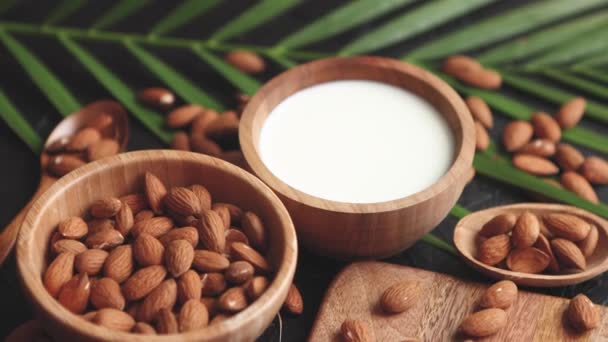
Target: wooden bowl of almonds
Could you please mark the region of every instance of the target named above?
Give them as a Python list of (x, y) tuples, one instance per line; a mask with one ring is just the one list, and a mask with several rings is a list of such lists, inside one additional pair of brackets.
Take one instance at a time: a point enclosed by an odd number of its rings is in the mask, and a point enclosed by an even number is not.
[(286, 299), (296, 269), (297, 243), (294, 227), (285, 207), (273, 192), (254, 176), (224, 161), (195, 153), (154, 150), (128, 153), (89, 164), (62, 178), (37, 200), (24, 221), (16, 250), (18, 267), (26, 294), (31, 300), (40, 321), (51, 335), (59, 340), (132, 341), (250, 341), (259, 336), (275, 317)]

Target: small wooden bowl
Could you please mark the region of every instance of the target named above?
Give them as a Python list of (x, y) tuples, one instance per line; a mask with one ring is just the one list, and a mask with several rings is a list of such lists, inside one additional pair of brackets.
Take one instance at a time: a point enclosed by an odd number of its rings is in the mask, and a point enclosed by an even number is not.
[[(263, 86), (248, 103), (243, 113), (239, 129), (240, 143), (244, 156), (252, 171), (274, 190), (284, 202), (294, 221), (300, 241), (308, 248), (320, 254), (340, 258), (379, 258), (395, 254), (407, 248), (421, 238), (443, 220), (458, 199), (466, 183), (466, 176), (471, 167), (474, 153), (475, 135), (470, 113), (460, 97), (451, 87), (434, 75), (418, 67), (396, 60), (377, 57), (348, 57), (326, 59), (298, 66), (276, 77)], [(258, 150), (259, 136), (265, 121), (273, 109), (287, 97), (302, 89), (321, 83), (348, 79), (371, 80), (390, 84), (410, 91), (425, 99), (444, 116), (455, 137), (455, 152), (453, 164), (445, 175), (427, 189), (406, 197), (390, 201), (367, 204), (338, 202), (309, 195), (293, 188), (274, 175), (263, 163)]]
[[(454, 231), (454, 243), (459, 253), (469, 265), (488, 276), (497, 279), (508, 279), (518, 284), (536, 287), (556, 287), (577, 284), (592, 278), (608, 270), (608, 222), (590, 212), (574, 207), (565, 205), (536, 203), (524, 203), (522, 204), (508, 205), (496, 207), (469, 214), (458, 222)], [(597, 226), (599, 238), (595, 253), (587, 261), (587, 268), (581, 272), (566, 274), (531, 274), (512, 271), (484, 264), (477, 260), (477, 234), (485, 223), (499, 214), (511, 212), (517, 215), (527, 211), (540, 216), (553, 212), (557, 212), (575, 215)]]
[[(127, 153), (88, 164), (62, 178), (37, 200), (25, 218), (17, 246), (17, 263), (26, 294), (32, 301), (40, 320), (47, 330), (59, 340), (134, 341), (250, 341), (258, 337), (271, 322), (282, 306), (293, 279), (297, 256), (297, 242), (293, 225), (287, 211), (275, 194), (257, 178), (239, 168), (221, 160), (189, 152), (153, 150)], [(201, 330), (170, 336), (146, 336), (114, 331), (91, 323), (65, 309), (47, 292), (42, 283), (42, 274), (47, 264), (47, 248), (51, 234), (61, 220), (71, 216), (82, 216), (93, 201), (106, 196), (119, 196), (143, 191), (143, 176), (146, 171), (154, 173), (168, 186), (186, 186), (194, 183), (203, 184), (210, 192), (214, 201), (231, 202), (246, 210), (251, 210), (260, 215), (266, 226), (271, 243), (267, 256), (276, 271), (270, 286), (265, 293), (245, 310), (221, 323), (215, 324)]]

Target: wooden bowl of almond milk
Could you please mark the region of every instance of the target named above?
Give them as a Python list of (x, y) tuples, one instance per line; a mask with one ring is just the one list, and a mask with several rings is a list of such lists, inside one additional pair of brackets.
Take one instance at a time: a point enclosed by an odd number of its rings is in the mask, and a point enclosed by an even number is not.
[(347, 57), (320, 60), (293, 68), (276, 77), (263, 86), (248, 103), (242, 115), (239, 131), (241, 147), (250, 169), (276, 192), (287, 208), (295, 224), (299, 240), (307, 248), (319, 254), (343, 259), (362, 258), (379, 258), (393, 255), (409, 247), (439, 224), (457, 201), (467, 181), (467, 173), (472, 166), (475, 144), (474, 126), (469, 112), (461, 98), (451, 87), (434, 75), (413, 65), (391, 59), (376, 57)]

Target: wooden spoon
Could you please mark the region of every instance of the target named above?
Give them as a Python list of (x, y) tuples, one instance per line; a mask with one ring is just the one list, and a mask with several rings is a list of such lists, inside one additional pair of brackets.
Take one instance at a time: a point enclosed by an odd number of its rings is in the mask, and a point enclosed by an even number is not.
[[(531, 203), (501, 206), (472, 213), (462, 219), (458, 222), (454, 231), (454, 243), (458, 251), (468, 264), (487, 276), (498, 279), (508, 279), (513, 281), (517, 284), (536, 287), (556, 287), (577, 284), (592, 278), (608, 270), (608, 222), (601, 218), (585, 210), (570, 206), (557, 204)], [(575, 215), (593, 224), (598, 228), (599, 238), (598, 244), (593, 255), (587, 258), (587, 268), (582, 272), (563, 274), (531, 274), (512, 271), (484, 264), (477, 260), (477, 234), (484, 224), (497, 215), (509, 212), (519, 215), (525, 211), (529, 211), (540, 217), (545, 214), (557, 212)]]
[(16, 240), (23, 218), (34, 202), (45, 190), (55, 182), (58, 178), (47, 173), (47, 164), (50, 158), (46, 150), (48, 146), (60, 138), (72, 135), (100, 114), (104, 113), (112, 116), (112, 124), (108, 132), (104, 132), (104, 137), (114, 139), (119, 142), (120, 151), (125, 150), (128, 140), (128, 117), (126, 111), (118, 102), (111, 100), (101, 100), (89, 104), (83, 107), (78, 111), (73, 113), (66, 117), (56, 126), (47, 139), (45, 143), (43, 151), (40, 158), (41, 168), (41, 175), (38, 187), (31, 199), (4, 229), (0, 234), (0, 265), (2, 265), (10, 253)]

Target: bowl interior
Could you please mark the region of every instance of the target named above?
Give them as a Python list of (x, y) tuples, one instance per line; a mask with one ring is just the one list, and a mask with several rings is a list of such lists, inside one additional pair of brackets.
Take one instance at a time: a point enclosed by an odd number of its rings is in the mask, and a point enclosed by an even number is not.
[[(261, 217), (267, 229), (270, 247), (266, 256), (276, 271), (271, 285), (265, 294), (247, 309), (225, 323), (205, 329), (205, 336), (212, 339), (245, 323), (254, 320), (261, 311), (276, 310), (269, 315), (274, 316), (283, 302), (280, 298), (290, 285), (295, 271), (297, 244), (293, 226), (286, 210), (274, 193), (254, 176), (226, 162), (198, 154), (184, 152), (155, 150), (128, 153), (89, 164), (64, 177), (45, 193), (34, 205), (24, 221), (18, 243), (17, 252), (18, 267), (25, 285), (35, 304), (40, 306), (42, 310), (84, 334), (119, 337), (123, 339), (127, 336), (89, 323), (67, 311), (47, 293), (42, 284), (41, 275), (47, 264), (47, 251), (49, 238), (60, 221), (71, 216), (84, 216), (89, 206), (94, 200), (107, 196), (120, 196), (143, 191), (143, 175), (147, 172), (153, 172), (168, 186), (187, 186), (193, 184), (202, 184), (208, 189), (214, 202), (226, 202), (236, 204), (244, 210), (254, 211)], [(187, 335), (200, 336), (197, 331)], [(131, 340), (136, 335), (128, 335)]]
[[(556, 204), (523, 203), (514, 205), (501, 206), (473, 213), (459, 221), (454, 231), (454, 244), (459, 252), (469, 264), (489, 276), (502, 279), (510, 279), (524, 285), (548, 287), (569, 285), (582, 282), (608, 270), (608, 222), (584, 210), (569, 206)], [(562, 274), (528, 274), (486, 265), (477, 260), (477, 234), (485, 223), (500, 213), (511, 212), (518, 215), (527, 210), (540, 217), (545, 214), (552, 213), (563, 213), (575, 215), (595, 225), (598, 230), (598, 245), (593, 255), (587, 258), (587, 269), (581, 272)]]
[[(239, 131), (241, 147), (248, 163), (255, 173), (275, 190), (288, 197), (315, 206), (316, 201), (324, 201), (319, 206), (331, 205), (347, 212), (355, 208), (360, 211), (370, 204), (344, 203), (318, 198), (294, 189), (272, 174), (262, 161), (259, 152), (259, 141), (261, 129), (272, 110), (285, 99), (300, 90), (314, 85), (337, 80), (368, 80), (386, 83), (409, 91), (423, 98), (440, 112), (453, 132), (455, 151), (451, 168), (431, 187), (444, 188), (448, 185), (448, 180), (456, 174), (462, 176), (471, 164), (474, 147), (470, 137), (474, 137), (472, 121), (468, 110), (457, 93), (444, 82), (430, 73), (418, 67), (396, 60), (377, 57), (348, 57), (321, 60), (299, 66), (276, 77), (269, 82), (248, 102), (242, 117)], [(433, 192), (424, 195), (427, 190), (397, 200), (371, 204), (378, 204), (377, 211), (382, 211), (382, 203), (390, 203), (400, 205), (412, 204), (411, 198), (420, 201), (429, 197)]]

